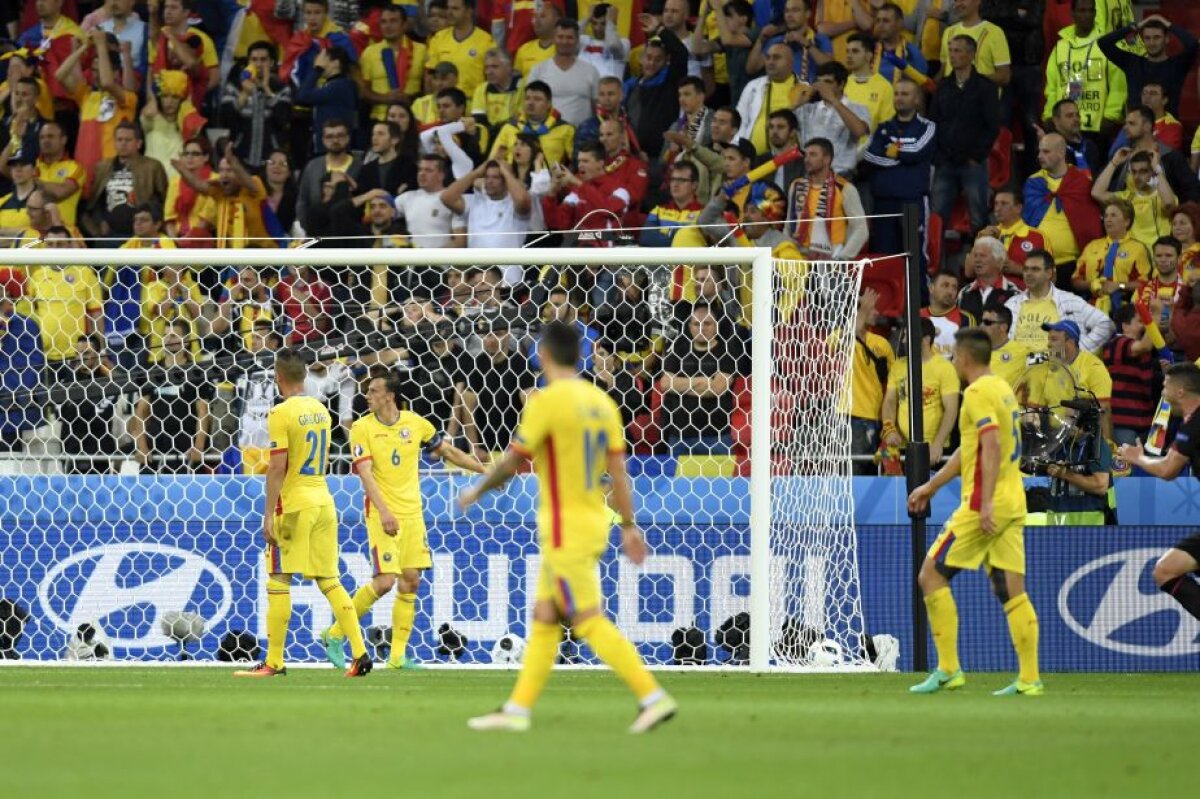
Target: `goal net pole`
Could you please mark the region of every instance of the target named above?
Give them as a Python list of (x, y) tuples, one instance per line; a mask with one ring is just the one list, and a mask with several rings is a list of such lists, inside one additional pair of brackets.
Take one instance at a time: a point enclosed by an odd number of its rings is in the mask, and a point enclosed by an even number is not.
[(754, 318), (759, 323), (751, 326), (751, 394), (750, 561), (750, 670), (756, 672), (767, 671), (770, 665), (771, 635), (770, 567), (771, 559), (771, 405), (773, 324), (773, 262), (770, 250), (760, 247), (751, 264), (753, 279), (752, 302)]

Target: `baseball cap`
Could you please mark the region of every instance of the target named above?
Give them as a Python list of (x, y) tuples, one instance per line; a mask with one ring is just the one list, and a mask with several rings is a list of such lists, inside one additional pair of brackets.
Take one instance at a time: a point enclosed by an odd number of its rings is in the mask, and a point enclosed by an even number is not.
[(1081, 330), (1076, 322), (1069, 320), (1063, 320), (1055, 323), (1043, 323), (1041, 327), (1043, 331), (1060, 331), (1065, 333), (1078, 344), (1081, 338)]

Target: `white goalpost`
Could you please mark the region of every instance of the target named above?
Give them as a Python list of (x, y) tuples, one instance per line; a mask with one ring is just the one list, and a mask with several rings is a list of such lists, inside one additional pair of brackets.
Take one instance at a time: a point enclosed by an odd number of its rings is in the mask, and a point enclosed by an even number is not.
[[(110, 276), (125, 268), (191, 272), (335, 268), (360, 275), (386, 266), (384, 279), (439, 288), (447, 270), (511, 266), (550, 273), (525, 313), (484, 278), (470, 301), (401, 301), (382, 351), (349, 333), (365, 313), (334, 308), (349, 324), (307, 339), (305, 346), (321, 362), (320, 385), (339, 379), (346, 398), (373, 363), (398, 363), (411, 378), (414, 396), (451, 414), (433, 424), (454, 429), (466, 446), (491, 451), (509, 431), (485, 430), (488, 399), (507, 378), (491, 377), (491, 363), (531, 357), (539, 318), (558, 311), (554, 297), (569, 270), (590, 270), (583, 301), (564, 289), (574, 314), (592, 315), (592, 376), (628, 400), (630, 429), (656, 428), (631, 444), (636, 507), (653, 555), (642, 569), (611, 555), (601, 567), (610, 611), (652, 666), (743, 667), (753, 671), (869, 669), (855, 545), (849, 415), (855, 315), (862, 263), (777, 261), (768, 248), (372, 249), (48, 249), (29, 247), (6, 251), (0, 259), (9, 270), (85, 266)], [(36, 407), (51, 447), (37, 452), (17, 445), (0, 459), (13, 465), (0, 476), (0, 615), (20, 622), (0, 629), (0, 663), (55, 663), (71, 658), (153, 663), (222, 660), (239, 633), (264, 640), (264, 564), (257, 549), (262, 478), (235, 473), (250, 461), (245, 429), (261, 382), (265, 358), (248, 349), (255, 323), (222, 334), (223, 350), (211, 349), (212, 325), (185, 342), (184, 395), (204, 398), (211, 448), (219, 428), (242, 467), (220, 468), (218, 451), (193, 474), (166, 474), (154, 464), (184, 463), (187, 451), (134, 458), (168, 402), (160, 389), (168, 373), (159, 361), (165, 342), (152, 312), (141, 333), (136, 365), (117, 366), (126, 383), (78, 368), (74, 358), (50, 361), (36, 385), (9, 380), (0, 408)], [(426, 468), (422, 482), (435, 565), (422, 586), (413, 648), (422, 661), (470, 664), (506, 663), (501, 639), (522, 637), (536, 574), (534, 478), (525, 475), (475, 516), (455, 517), (452, 500), (468, 478)], [(370, 577), (370, 559), (359, 517), (363, 494), (353, 473), (330, 477), (342, 522), (343, 576), (357, 585)], [(328, 622), (322, 601), (298, 587), (288, 660), (319, 662), (315, 632)], [(82, 438), (67, 405), (91, 405), (129, 397), (102, 432), (113, 446)], [(660, 375), (734, 366), (726, 381), (676, 388)], [(695, 275), (705, 265), (719, 269), (720, 324)], [(722, 420), (697, 436), (674, 437), (671, 416)], [(382, 641), (391, 617), (388, 597), (363, 622)], [(287, 339), (288, 315), (272, 292), (265, 318)], [(709, 317), (719, 334), (719, 352), (694, 341)], [(464, 372), (444, 387), (434, 365), (452, 359)], [(567, 663), (589, 663), (586, 652), (563, 653)], [(37, 307), (17, 302), (17, 311), (37, 319)], [(97, 461), (104, 467), (84, 475), (78, 465)], [(511, 383), (532, 389), (533, 373)]]

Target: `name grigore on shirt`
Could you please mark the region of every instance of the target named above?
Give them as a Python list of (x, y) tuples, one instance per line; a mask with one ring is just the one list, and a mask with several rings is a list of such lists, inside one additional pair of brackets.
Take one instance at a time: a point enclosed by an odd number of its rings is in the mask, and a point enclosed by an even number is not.
[(312, 414), (303, 414), (298, 417), (298, 424), (302, 426), (315, 425), (325, 425), (330, 424), (330, 416), (326, 413), (316, 413)]

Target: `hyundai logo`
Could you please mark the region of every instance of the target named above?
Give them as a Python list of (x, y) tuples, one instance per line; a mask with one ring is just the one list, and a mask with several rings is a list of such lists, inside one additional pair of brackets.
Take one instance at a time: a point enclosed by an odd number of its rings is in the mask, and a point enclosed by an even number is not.
[[(1162, 548), (1144, 548), (1113, 553), (1085, 564), (1065, 580), (1058, 594), (1058, 609), (1060, 616), (1072, 631), (1092, 644), (1123, 654), (1156, 657), (1184, 656), (1200, 652), (1200, 623), (1164, 592), (1143, 589), (1143, 583), (1148, 567), (1163, 554)], [(1168, 640), (1163, 631), (1171, 629), (1164, 621), (1141, 627), (1137, 624), (1156, 614), (1174, 619), (1174, 632)], [(1075, 615), (1085, 607), (1091, 614), (1083, 614)]]
[(43, 611), (56, 627), (66, 633), (73, 633), (83, 622), (99, 623), (115, 648), (148, 649), (168, 646), (173, 642), (159, 630), (159, 619), (168, 611), (192, 610), (205, 617), (209, 630), (229, 613), (232, 595), (230, 583), (222, 571), (203, 557), (183, 549), (151, 543), (131, 543), (98, 546), (74, 554), (54, 566), (39, 585), (38, 596)]

